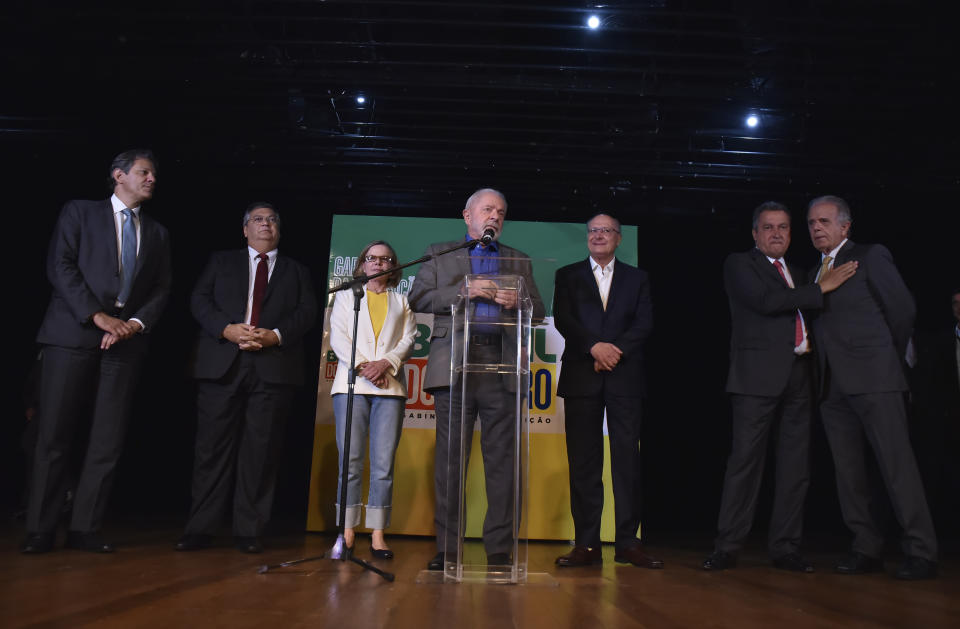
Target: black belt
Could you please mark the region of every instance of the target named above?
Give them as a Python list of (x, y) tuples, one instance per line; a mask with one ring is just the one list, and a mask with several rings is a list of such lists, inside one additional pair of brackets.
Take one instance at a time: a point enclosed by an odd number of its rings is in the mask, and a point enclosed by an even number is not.
[(475, 334), (470, 336), (470, 344), (473, 345), (487, 346), (494, 345), (499, 345), (501, 341), (501, 336), (498, 334)]

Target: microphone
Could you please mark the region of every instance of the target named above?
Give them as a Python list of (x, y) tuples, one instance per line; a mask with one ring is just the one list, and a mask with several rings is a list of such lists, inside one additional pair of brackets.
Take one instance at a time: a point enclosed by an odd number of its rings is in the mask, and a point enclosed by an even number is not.
[(495, 229), (491, 227), (487, 227), (484, 231), (482, 235), (479, 239), (480, 243), (485, 246), (490, 244), (494, 239), (496, 237), (496, 233)]

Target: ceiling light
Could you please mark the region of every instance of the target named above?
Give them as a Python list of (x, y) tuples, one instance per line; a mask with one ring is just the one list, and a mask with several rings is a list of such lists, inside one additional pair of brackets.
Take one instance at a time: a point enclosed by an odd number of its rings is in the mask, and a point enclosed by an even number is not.
[(745, 122), (748, 127), (753, 128), (759, 124), (759, 119), (757, 115), (751, 114), (746, 118)]
[(597, 29), (600, 25), (600, 18), (595, 15), (591, 15), (587, 21), (587, 26), (591, 29)]
[(360, 95), (356, 97), (356, 102), (361, 105), (365, 104), (366, 100), (366, 98), (362, 95)]

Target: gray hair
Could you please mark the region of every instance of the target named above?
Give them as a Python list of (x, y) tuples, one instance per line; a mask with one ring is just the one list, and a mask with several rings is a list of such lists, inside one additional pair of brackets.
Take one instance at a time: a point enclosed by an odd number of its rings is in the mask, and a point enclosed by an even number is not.
[(611, 219), (616, 225), (617, 232), (619, 233), (621, 229), (621, 224), (619, 220), (615, 217), (608, 213), (604, 212), (599, 212), (590, 218), (589, 218), (586, 224), (589, 228), (589, 224), (597, 218), (601, 216), (605, 216)]
[(464, 209), (470, 209), (482, 195), (489, 193), (495, 194), (499, 196), (503, 202), (505, 211), (507, 208), (507, 202), (504, 194), (497, 190), (492, 188), (483, 188), (476, 191), (468, 197)]
[(752, 221), (752, 229), (756, 230), (758, 226), (760, 215), (765, 212), (781, 211), (787, 214), (788, 218), (791, 218), (791, 214), (788, 208), (784, 204), (774, 201), (766, 201), (757, 206), (753, 212)]
[(814, 206), (822, 204), (833, 204), (837, 209), (837, 219), (839, 223), (852, 223), (852, 215), (849, 206), (845, 200), (840, 197), (833, 195), (824, 195), (813, 199), (808, 205), (808, 213)]

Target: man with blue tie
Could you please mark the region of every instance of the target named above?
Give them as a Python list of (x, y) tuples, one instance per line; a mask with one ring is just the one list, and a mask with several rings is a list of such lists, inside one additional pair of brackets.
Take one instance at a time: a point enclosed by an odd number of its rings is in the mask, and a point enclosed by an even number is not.
[(156, 182), (156, 163), (151, 151), (140, 149), (123, 152), (112, 161), (110, 172), (113, 195), (105, 201), (68, 201), (59, 216), (48, 251), (47, 274), (52, 286), (51, 299), (36, 340), (42, 347), (38, 438), (27, 513), (27, 536), (20, 548), (27, 555), (51, 551), (65, 493), (68, 462), (87, 408), (92, 410), (87, 447), (78, 479), (66, 547), (95, 552), (113, 552), (113, 545), (99, 534), (122, 447), (136, 383), (148, 346), (146, 333), (156, 324), (168, 298), (171, 280), (170, 248), (167, 230), (141, 211), (142, 203), (152, 198)]

